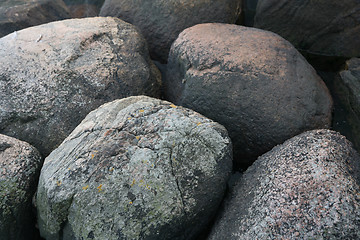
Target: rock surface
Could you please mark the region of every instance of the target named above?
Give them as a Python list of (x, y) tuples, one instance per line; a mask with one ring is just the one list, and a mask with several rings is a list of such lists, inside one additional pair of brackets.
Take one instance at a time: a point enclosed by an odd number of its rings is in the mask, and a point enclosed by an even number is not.
[(346, 114), (345, 118), (350, 126), (352, 139), (355, 146), (360, 149), (360, 94), (360, 58), (352, 58), (346, 62), (346, 70), (341, 71), (337, 76), (334, 82), (335, 91), (346, 110)]
[(104, 2), (104, 0), (64, 0), (65, 3), (68, 7), (70, 14), (72, 18), (93, 17), (98, 16), (99, 13), (102, 6)]
[(152, 58), (163, 63), (167, 61), (168, 53), (172, 43), (177, 37), (180, 32), (186, 28), (200, 23), (211, 22), (235, 23), (236, 20), (241, 10), (241, 0), (181, 0), (151, 0), (106, 0), (100, 12), (100, 16), (111, 16), (118, 17), (139, 27), (147, 40)]
[(127, 98), (108, 103), (91, 112), (63, 143), (46, 158), (41, 173), (37, 195), (38, 218), (41, 235), (48, 239), (194, 239), (201, 229), (210, 221), (222, 199), (232, 167), (231, 144), (224, 127), (191, 110), (176, 106), (168, 102), (146, 97), (140, 96)]
[(42, 159), (39, 152), (29, 144), (7, 136), (0, 134), (0, 240), (12, 240), (29, 239), (35, 229), (34, 220), (32, 212), (31, 200), (36, 189), (37, 179), (39, 175)]
[(149, 58), (146, 42), (134, 26), (115, 18), (102, 18), (73, 19), (55, 22), (26, 29), (9, 35), (0, 39), (0, 133), (15, 137), (30, 143), (46, 156), (68, 136), (71, 132), (89, 112), (104, 103), (119, 98), (142, 94), (158, 97), (160, 93), (160, 74), (158, 70)]
[(318, 55), (349, 57), (356, 57), (360, 56), (360, 2), (357, 0), (346, 0), (342, 1), (332, 0), (300, 1), (284, 0), (259, 0), (257, 6), (254, 26), (263, 29), (277, 33), (292, 43), (297, 48), (306, 52)]
[(25, 0), (0, 0), (0, 38), (8, 34), (25, 28), (42, 24), (54, 21), (59, 20), (65, 19), (71, 17), (66, 6), (62, 0), (31, 0), (33, 1)]
[(170, 51), (166, 77), (164, 83), (165, 95), (167, 99), (175, 103), (192, 109), (218, 122), (226, 127), (233, 142), (234, 148), (234, 158), (239, 166), (250, 165), (257, 157), (266, 152), (276, 145), (306, 130), (329, 127), (331, 122), (331, 112), (332, 100), (324, 83), (312, 68), (290, 43), (273, 33), (257, 29), (227, 24), (211, 23), (197, 25), (183, 31), (173, 45)]
[(339, 134), (329, 130), (313, 130), (302, 134), (287, 141), (262, 156), (245, 172), (228, 201), (222, 215), (218, 220), (209, 238), (211, 240), (228, 239), (360, 239), (360, 205), (359, 170), (360, 158), (357, 152), (352, 148), (352, 144)]

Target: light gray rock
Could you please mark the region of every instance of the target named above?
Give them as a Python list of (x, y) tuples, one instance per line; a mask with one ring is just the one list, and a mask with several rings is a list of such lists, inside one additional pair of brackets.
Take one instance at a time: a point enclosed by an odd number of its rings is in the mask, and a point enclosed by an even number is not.
[(241, 11), (241, 6), (242, 0), (177, 0), (105, 0), (104, 4), (100, 12), (100, 16), (112, 16), (120, 18), (139, 27), (148, 42), (150, 53), (152, 58), (163, 63), (167, 61), (169, 50), (173, 42), (181, 31), (196, 24), (210, 22), (235, 23)]
[(276, 34), (263, 30), (228, 24), (210, 23), (193, 26), (183, 31), (172, 46), (167, 67), (167, 75), (164, 82), (165, 95), (167, 100), (194, 110), (218, 122), (227, 128), (234, 145), (234, 159), (237, 165), (245, 167), (251, 164), (257, 157), (266, 152), (276, 145), (306, 130), (329, 127), (331, 122), (332, 99), (327, 88), (324, 83), (314, 70), (291, 44)]
[(297, 136), (276, 147), (262, 156), (247, 170), (239, 181), (234, 191), (226, 202), (225, 208), (212, 231), (209, 240), (228, 239), (250, 239), (360, 239), (360, 205), (359, 170), (360, 158), (357, 152), (352, 148), (352, 144), (339, 134), (329, 130), (312, 130)]
[(0, 240), (15, 240), (30, 239), (35, 229), (35, 219), (33, 215), (31, 201), (36, 189), (36, 186), (42, 162), (42, 159), (39, 152), (33, 147), (27, 143), (17, 140), (17, 139), (0, 134)]
[(88, 113), (104, 103), (120, 98), (141, 94), (159, 97), (161, 80), (159, 71), (149, 58), (145, 40), (135, 27), (117, 18), (99, 18), (73, 19), (50, 23), (16, 32), (0, 39), (0, 133), (15, 137), (30, 143), (46, 156), (63, 141)]
[(127, 98), (108, 103), (91, 112), (63, 143), (46, 158), (42, 169), (37, 193), (38, 221), (41, 235), (47, 239), (60, 239), (64, 236), (69, 239), (194, 239), (212, 218), (222, 199), (232, 167), (231, 142), (224, 127), (191, 110), (176, 106), (168, 102), (146, 97), (140, 96)]

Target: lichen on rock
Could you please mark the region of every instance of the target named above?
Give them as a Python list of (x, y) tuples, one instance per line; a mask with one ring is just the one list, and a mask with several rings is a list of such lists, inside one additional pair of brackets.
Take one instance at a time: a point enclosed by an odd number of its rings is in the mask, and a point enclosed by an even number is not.
[(193, 239), (204, 227), (215, 213), (221, 201), (232, 166), (231, 142), (224, 127), (191, 110), (176, 106), (168, 102), (141, 96), (117, 100), (103, 105), (89, 114), (61, 145), (46, 158), (41, 174), (37, 197), (39, 225), (42, 236), (57, 239), (64, 235), (87, 239)]

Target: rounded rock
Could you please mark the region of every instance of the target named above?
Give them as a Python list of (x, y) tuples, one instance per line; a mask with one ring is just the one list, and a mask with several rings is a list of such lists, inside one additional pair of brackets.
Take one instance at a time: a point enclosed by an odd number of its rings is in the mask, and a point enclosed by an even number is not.
[(42, 160), (40, 153), (33, 147), (29, 144), (11, 137), (0, 134), (0, 239), (5, 240), (14, 240), (29, 239), (32, 234), (34, 234), (35, 226), (35, 217), (32, 212), (32, 206), (31, 201), (36, 189), (37, 182), (40, 171)]
[(160, 93), (161, 77), (159, 71), (150, 59), (144, 38), (135, 27), (119, 19), (98, 17), (94, 18), (74, 19), (54, 22), (22, 30), (0, 39), (0, 133), (8, 135), (30, 143), (46, 156), (63, 141), (88, 113), (106, 102), (121, 98), (140, 94), (159, 97)]
[(166, 99), (177, 104), (194, 110), (218, 122), (227, 128), (234, 145), (234, 159), (237, 165), (244, 167), (251, 164), (257, 157), (266, 152), (276, 145), (306, 130), (329, 127), (331, 122), (332, 99), (324, 83), (299, 52), (288, 42), (276, 34), (267, 31), (228, 24), (210, 23), (193, 26), (183, 31), (174, 43), (171, 48), (164, 86)]
[(208, 239), (213, 240), (222, 239), (226, 240), (241, 239), (360, 239), (360, 189), (359, 185), (360, 167), (360, 156), (353, 148), (351, 143), (338, 133), (328, 130), (312, 130), (297, 136), (276, 147), (269, 152), (263, 155), (242, 175), (229, 198), (225, 202), (225, 209), (220, 215)]
[(231, 142), (224, 127), (191, 110), (176, 106), (168, 102), (143, 96), (126, 98), (108, 103), (91, 112), (63, 143), (46, 158), (41, 173), (37, 195), (38, 218), (41, 235), (48, 239), (59, 239), (63, 236), (74, 239), (194, 239), (213, 217), (222, 199), (232, 167)]

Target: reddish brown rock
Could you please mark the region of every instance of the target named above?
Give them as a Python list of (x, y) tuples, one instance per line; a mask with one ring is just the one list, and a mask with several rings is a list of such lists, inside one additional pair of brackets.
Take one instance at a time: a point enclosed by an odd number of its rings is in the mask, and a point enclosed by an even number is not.
[(165, 95), (167, 99), (175, 103), (192, 109), (224, 125), (228, 130), (234, 145), (234, 159), (239, 166), (245, 166), (251, 164), (257, 157), (266, 152), (276, 145), (306, 130), (329, 127), (331, 122), (332, 99), (324, 83), (314, 70), (291, 44), (276, 34), (263, 30), (227, 24), (209, 24), (197, 25), (187, 29), (182, 32), (172, 46), (167, 67), (167, 75), (164, 82)]
[(42, 24), (54, 21), (59, 20), (65, 19), (71, 17), (66, 6), (62, 0), (31, 0), (33, 1), (21, 0), (14, 1), (12, 0), (2, 0), (0, 3), (0, 38), (8, 34), (25, 28)]

